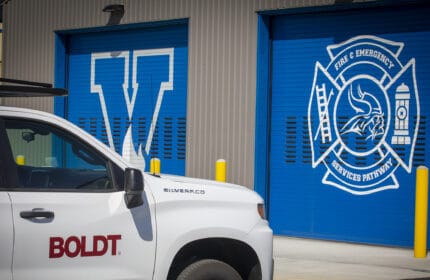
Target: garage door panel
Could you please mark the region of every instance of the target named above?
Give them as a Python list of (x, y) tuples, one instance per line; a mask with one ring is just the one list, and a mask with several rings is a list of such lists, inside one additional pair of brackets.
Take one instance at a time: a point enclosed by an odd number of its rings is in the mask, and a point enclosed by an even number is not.
[(430, 33), (427, 7), (404, 6), (380, 9), (376, 8), (356, 10), (274, 16), (272, 22), (271, 122), (269, 215), (272, 228), (279, 234), (392, 245), (411, 246), (413, 237), (415, 169), (419, 164), (429, 164), (429, 149), (426, 143), (430, 133), (427, 124), (430, 97), (424, 93), (428, 91)]
[(163, 172), (181, 175), (185, 175), (186, 117), (187, 75), (188, 56), (187, 39), (188, 29), (186, 25), (172, 25), (164, 27), (138, 28), (132, 26), (123, 30), (80, 33), (70, 35), (68, 39), (68, 81), (69, 93), (67, 118), (89, 132), (133, 163), (149, 168), (149, 159), (156, 156), (162, 160)]

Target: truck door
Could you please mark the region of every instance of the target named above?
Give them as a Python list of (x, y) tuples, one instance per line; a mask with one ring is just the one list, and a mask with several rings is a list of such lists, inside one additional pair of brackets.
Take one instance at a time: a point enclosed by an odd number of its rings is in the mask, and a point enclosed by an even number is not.
[(5, 279), (7, 280), (12, 279), (12, 267), (13, 245), (13, 224), (11, 206), (10, 198), (7, 192), (8, 181), (10, 177), (8, 171), (8, 162), (10, 161), (11, 155), (9, 149), (7, 149), (7, 138), (5, 134), (4, 125), (0, 119), (0, 225), (0, 279)]
[(13, 238), (13, 228), (11, 207), (10, 200), (8, 194), (3, 189), (0, 192), (0, 224), (1, 222), (0, 231), (0, 279), (12, 279), (12, 260)]
[(124, 202), (123, 180), (124, 174), (123, 170), (87, 143), (69, 132), (54, 125), (37, 121), (14, 118), (4, 120), (7, 133), (14, 157), (18, 158), (16, 167), (18, 175), (17, 185), (9, 190), (13, 211), (15, 231), (15, 242), (13, 264), (13, 276), (15, 280), (42, 279), (152, 279), (155, 254), (154, 221), (151, 217), (153, 202), (150, 196), (145, 196), (143, 205), (129, 210)]

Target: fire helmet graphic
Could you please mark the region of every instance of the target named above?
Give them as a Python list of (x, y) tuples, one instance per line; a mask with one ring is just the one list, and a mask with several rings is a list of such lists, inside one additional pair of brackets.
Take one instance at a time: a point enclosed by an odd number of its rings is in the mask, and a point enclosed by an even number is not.
[(339, 44), (327, 46), (327, 51), (331, 60), (326, 68), (316, 61), (312, 90), (309, 102), (308, 113), (309, 132), (312, 151), (312, 163), (313, 169), (322, 164), (328, 169), (321, 181), (325, 184), (331, 185), (356, 195), (365, 195), (388, 189), (397, 189), (399, 185), (394, 172), (400, 167), (410, 173), (412, 168), (413, 154), (418, 131), (420, 112), (419, 98), (415, 75), (415, 59), (411, 58), (404, 66), (398, 58), (405, 44), (372, 36), (358, 36)]

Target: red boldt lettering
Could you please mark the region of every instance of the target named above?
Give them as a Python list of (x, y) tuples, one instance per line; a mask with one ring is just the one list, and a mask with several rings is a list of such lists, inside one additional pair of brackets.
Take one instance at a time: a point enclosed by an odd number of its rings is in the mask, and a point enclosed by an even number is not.
[(52, 237), (51, 236), (50, 241), (49, 258), (58, 258), (62, 257), (64, 253), (64, 249), (63, 247), (64, 243), (64, 239), (60, 237)]
[(81, 236), (81, 255), (82, 257), (93, 256), (93, 252), (91, 251), (86, 251), (86, 236)]
[(109, 235), (105, 236), (101, 235), (94, 235), (93, 238), (93, 246), (92, 251), (87, 251), (87, 247), (86, 236), (82, 236), (80, 238), (76, 236), (72, 236), (68, 237), (65, 241), (62, 237), (51, 237), (50, 239), (49, 258), (60, 258), (64, 256), (64, 254), (70, 258), (74, 258), (78, 256), (84, 257), (97, 256), (101, 256), (105, 255), (108, 251), (109, 247), (109, 241), (111, 241), (111, 255), (113, 256), (117, 255), (117, 241), (122, 239), (121, 235)]
[[(105, 255), (108, 249), (108, 241), (106, 237), (102, 236), (94, 236), (93, 239), (93, 255), (91, 256), (100, 256)], [(97, 246), (101, 243), (99, 242), (102, 242), (102, 247), (100, 248)]]
[(120, 240), (121, 240), (121, 235), (108, 235), (107, 238), (107, 240), (111, 240), (113, 242), (111, 243), (112, 249), (111, 253), (114, 257), (114, 255), (117, 255), (117, 241)]
[[(68, 257), (73, 258), (79, 255), (81, 250), (81, 243), (79, 238), (75, 236), (68, 237), (65, 243), (64, 248), (65, 253)], [(72, 245), (70, 244), (75, 243), (75, 246), (70, 246)], [(73, 252), (73, 247), (74, 247), (74, 251)]]

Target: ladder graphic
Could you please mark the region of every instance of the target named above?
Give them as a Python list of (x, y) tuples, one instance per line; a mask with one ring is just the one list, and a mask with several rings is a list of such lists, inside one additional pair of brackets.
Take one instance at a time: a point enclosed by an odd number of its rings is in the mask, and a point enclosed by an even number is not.
[(317, 105), (318, 107), (319, 119), (320, 123), (314, 140), (318, 137), (319, 132), (321, 132), (321, 135), (322, 143), (331, 142), (332, 138), (330, 126), (328, 107), (329, 100), (327, 98), (326, 90), (326, 86), (323, 82), (322, 87), (316, 86)]

